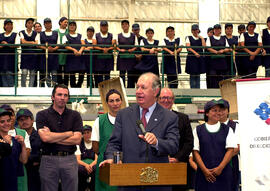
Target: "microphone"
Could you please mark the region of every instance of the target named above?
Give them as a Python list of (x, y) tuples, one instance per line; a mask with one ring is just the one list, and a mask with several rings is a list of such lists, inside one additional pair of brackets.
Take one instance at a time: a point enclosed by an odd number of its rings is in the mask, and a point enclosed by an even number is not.
[(141, 120), (137, 120), (136, 123), (141, 130), (144, 136), (146, 133), (146, 132), (143, 124)]

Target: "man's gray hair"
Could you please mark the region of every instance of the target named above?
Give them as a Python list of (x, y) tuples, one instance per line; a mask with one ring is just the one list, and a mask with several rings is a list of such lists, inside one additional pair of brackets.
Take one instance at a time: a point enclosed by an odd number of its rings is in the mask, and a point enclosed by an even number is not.
[(152, 77), (152, 88), (153, 90), (157, 90), (159, 87), (159, 91), (156, 97), (158, 97), (160, 94), (161, 87), (161, 83), (159, 77), (155, 74), (151, 72), (148, 72), (143, 74), (138, 78), (145, 76), (151, 75)]

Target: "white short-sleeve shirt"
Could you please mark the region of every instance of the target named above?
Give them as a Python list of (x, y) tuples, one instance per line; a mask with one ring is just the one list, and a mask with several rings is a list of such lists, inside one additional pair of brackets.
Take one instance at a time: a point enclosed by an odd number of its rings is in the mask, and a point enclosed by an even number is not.
[[(185, 43), (188, 44), (190, 44), (189, 36), (188, 35), (185, 39)], [(191, 36), (194, 40), (198, 40), (199, 38), (200, 37), (196, 37), (192, 35)]]
[[(147, 40), (147, 42), (151, 45), (153, 45), (155, 41), (154, 42), (154, 38), (152, 41)], [(143, 39), (141, 42), (142, 47), (143, 46), (145, 45)]]
[[(164, 39), (168, 40), (170, 42), (174, 42), (177, 38), (170, 39), (167, 37), (165, 37), (161, 42), (161, 46), (166, 46), (165, 40)], [(179, 44), (179, 46), (182, 46), (181, 42), (182, 44), (181, 39), (181, 38), (178, 39), (180, 39)]]
[[(123, 37), (128, 38), (132, 35), (131, 34), (130, 32), (126, 33), (122, 32)], [(138, 44), (138, 40), (136, 34), (135, 37), (135, 44), (133, 45), (137, 46)], [(117, 37), (117, 44), (119, 44), (118, 41), (119, 43), (118, 35)]]
[[(65, 43), (69, 42), (68, 41), (66, 36), (67, 35), (63, 36), (62, 42)], [(78, 35), (78, 33), (74, 33), (76, 34), (69, 34), (71, 37), (76, 38)], [(82, 35), (80, 40), (83, 40), (82, 37), (83, 39)]]
[[(237, 145), (235, 135), (233, 132), (232, 128), (230, 128), (226, 139), (226, 144), (225, 148), (227, 149), (228, 148), (237, 148)], [(208, 125), (210, 124), (205, 123), (205, 125), (208, 131), (211, 133), (217, 132), (219, 129), (221, 124), (220, 123), (219, 121), (218, 123), (213, 125)], [(194, 141), (194, 145), (193, 150), (195, 150), (200, 151), (200, 147), (199, 140), (197, 133), (196, 127), (193, 131)]]
[[(25, 30), (25, 34), (30, 37), (32, 35), (33, 31), (32, 30), (29, 34), (27, 31), (28, 30)], [(38, 32), (35, 38), (35, 41), (38, 41), (40, 39), (40, 35)], [(20, 32), (19, 35), (20, 35), (20, 39), (24, 39), (24, 36), (22, 32)]]
[[(245, 40), (244, 33), (242, 33), (240, 37), (240, 42), (245, 42)], [(262, 39), (260, 34), (258, 34), (258, 38), (257, 39), (258, 43), (262, 43)], [(255, 36), (255, 32), (254, 34), (249, 34), (249, 33), (247, 34), (251, 37)]]
[[(100, 141), (99, 128), (99, 116), (95, 121), (93, 125), (91, 139), (91, 141), (95, 141), (99, 142)], [(111, 116), (108, 112), (108, 117), (110, 122), (113, 124), (115, 124), (115, 121), (116, 117)]]
[[(76, 148), (75, 155), (81, 155), (80, 146), (78, 145), (76, 145)], [(90, 143), (84, 142), (86, 149), (91, 149), (92, 147), (92, 140)]]
[[(17, 32), (15, 39), (15, 44), (20, 44), (20, 39), (21, 39), (18, 33)], [(4, 37), (10, 37), (11, 36), (13, 32), (9, 33), (8, 36), (5, 32), (4, 34)]]
[[(45, 31), (46, 36), (52, 36), (53, 32), (52, 31), (48, 32)], [(57, 38), (57, 44), (61, 44), (60, 41), (59, 35)], [(38, 40), (38, 44), (42, 44), (40, 42), (40, 34), (39, 37), (37, 40)]]
[[(240, 144), (239, 131), (239, 125), (240, 124), (236, 123), (235, 131), (234, 132), (237, 145), (238, 144)], [(226, 119), (228, 120), (223, 123), (227, 125), (229, 121), (229, 119)]]
[[(108, 33), (104, 34), (100, 32), (101, 38), (107, 38), (108, 37)], [(112, 34), (112, 40), (115, 40), (115, 35)], [(96, 33), (93, 37), (93, 39), (96, 39)]]
[[(211, 47), (209, 46), (213, 46), (211, 44), (210, 37), (207, 37), (206, 44), (206, 46)], [(213, 35), (213, 38), (217, 40), (220, 40), (221, 36), (217, 36)], [(227, 39), (225, 39), (225, 44), (226, 42), (225, 47), (229, 47), (229, 45)]]

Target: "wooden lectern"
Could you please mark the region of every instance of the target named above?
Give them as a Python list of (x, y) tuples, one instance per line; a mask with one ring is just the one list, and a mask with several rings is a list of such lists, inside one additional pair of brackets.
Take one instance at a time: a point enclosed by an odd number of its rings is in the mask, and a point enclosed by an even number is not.
[(100, 168), (99, 172), (99, 176), (100, 180), (111, 186), (129, 186), (164, 185), (183, 185), (187, 183), (187, 167), (186, 163), (127, 163), (123, 164), (107, 164), (103, 167)]

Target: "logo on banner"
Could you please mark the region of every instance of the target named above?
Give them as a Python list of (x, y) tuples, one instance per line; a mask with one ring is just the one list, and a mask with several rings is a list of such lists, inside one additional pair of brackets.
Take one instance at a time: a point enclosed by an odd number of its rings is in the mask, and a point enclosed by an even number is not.
[(259, 108), (256, 108), (254, 112), (255, 114), (259, 116), (261, 120), (266, 121), (264, 122), (268, 125), (270, 125), (270, 109), (269, 105), (270, 101), (269, 103), (267, 102), (262, 102), (259, 106)]

